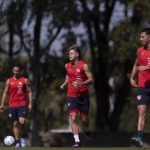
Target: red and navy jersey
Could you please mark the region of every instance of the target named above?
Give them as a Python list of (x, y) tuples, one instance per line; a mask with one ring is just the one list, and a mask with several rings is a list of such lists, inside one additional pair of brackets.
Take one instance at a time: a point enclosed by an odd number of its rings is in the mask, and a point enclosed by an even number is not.
[[(138, 50), (138, 65), (141, 66), (150, 66), (150, 50), (144, 49), (144, 47), (140, 47)], [(149, 69), (144, 71), (139, 71), (138, 74), (138, 87), (142, 87), (149, 88), (150, 86), (150, 71)]]
[(10, 77), (12, 78), (9, 78), (9, 95), (10, 93), (9, 98), (9, 107), (16, 107), (25, 106), (27, 102), (26, 101), (26, 84), (25, 82), (26, 78), (22, 77), (18, 78), (19, 79), (14, 79), (14, 77)]
[(77, 81), (83, 82), (88, 79), (87, 78), (87, 77), (85, 73), (84, 68), (83, 69), (84, 64), (87, 64), (84, 61), (80, 60), (79, 60), (76, 66), (74, 66), (70, 63), (72, 62), (70, 62), (66, 64), (66, 68), (68, 79), (68, 96), (72, 97), (81, 96), (88, 96), (88, 86), (84, 86), (74, 87), (72, 84), (72, 82)]

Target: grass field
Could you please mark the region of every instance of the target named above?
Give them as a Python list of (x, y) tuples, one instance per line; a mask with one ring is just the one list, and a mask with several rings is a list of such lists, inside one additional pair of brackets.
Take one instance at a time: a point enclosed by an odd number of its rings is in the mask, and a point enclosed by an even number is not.
[[(139, 149), (143, 150), (142, 149), (150, 150), (150, 148), (135, 148), (123, 147), (125, 148), (118, 147), (114, 148), (116, 147), (110, 148), (112, 147), (106, 148), (98, 147), (100, 148), (96, 147), (98, 148), (91, 148), (87, 147), (81, 148), (75, 148), (61, 147), (57, 147), (53, 148), (49, 147), (50, 148), (44, 147), (29, 147), (31, 148), (28, 147), (26, 148), (19, 148), (18, 150), (22, 149), (23, 150), (23, 149), (28, 150), (71, 150), (75, 149), (80, 150), (141, 150)], [(13, 150), (16, 150), (16, 148), (10, 147), (0, 147), (0, 150), (11, 150), (9, 149)]]

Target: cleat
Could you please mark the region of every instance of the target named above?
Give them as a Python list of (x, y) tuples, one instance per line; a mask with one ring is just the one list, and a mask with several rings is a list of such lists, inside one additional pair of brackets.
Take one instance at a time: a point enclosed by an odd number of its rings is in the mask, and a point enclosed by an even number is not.
[(17, 142), (15, 146), (15, 148), (20, 148), (21, 146), (19, 142)]
[(132, 143), (138, 147), (143, 147), (144, 145), (143, 141), (138, 137), (132, 137), (131, 140)]
[(26, 147), (26, 142), (24, 138), (21, 138), (20, 141), (21, 147), (24, 148)]
[(89, 130), (85, 131), (85, 135), (88, 140), (91, 140), (92, 137), (91, 132), (92, 131)]
[(79, 148), (80, 146), (80, 142), (75, 142), (74, 146), (73, 144), (72, 147), (73, 148)]

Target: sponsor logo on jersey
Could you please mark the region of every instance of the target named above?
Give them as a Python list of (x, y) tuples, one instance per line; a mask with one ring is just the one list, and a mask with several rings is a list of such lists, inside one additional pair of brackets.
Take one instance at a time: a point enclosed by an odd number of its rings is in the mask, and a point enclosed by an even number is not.
[(79, 73), (80, 71), (80, 69), (76, 69), (76, 72)]
[(10, 113), (9, 112), (9, 117), (12, 118), (12, 114)]
[(17, 83), (20, 85), (22, 85), (22, 82)]
[(142, 96), (143, 95), (138, 95), (137, 98), (137, 100), (141, 100)]

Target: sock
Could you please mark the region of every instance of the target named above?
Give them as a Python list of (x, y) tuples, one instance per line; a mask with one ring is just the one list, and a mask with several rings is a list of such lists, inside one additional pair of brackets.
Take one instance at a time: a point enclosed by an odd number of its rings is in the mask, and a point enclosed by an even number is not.
[(15, 143), (19, 143), (21, 141), (17, 140), (16, 139)]
[(74, 138), (75, 142), (80, 142), (79, 137), (79, 135), (74, 135)]
[(137, 135), (142, 141), (143, 137), (143, 131), (137, 131)]
[(20, 126), (21, 138), (25, 138), (27, 133), (25, 132), (26, 126), (25, 128), (25, 124), (21, 124)]

